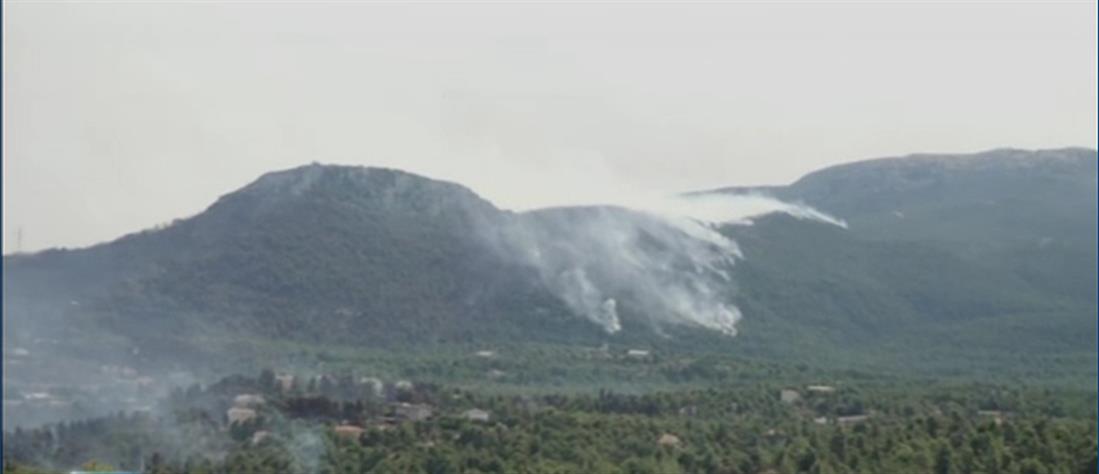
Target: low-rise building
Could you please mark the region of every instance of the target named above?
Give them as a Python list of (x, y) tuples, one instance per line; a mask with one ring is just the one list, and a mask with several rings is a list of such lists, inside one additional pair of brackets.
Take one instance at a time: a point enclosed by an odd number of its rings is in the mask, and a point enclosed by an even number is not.
[(780, 392), (780, 401), (787, 403), (792, 403), (797, 402), (801, 398), (800, 394), (797, 390), (791, 389), (781, 389)]
[(681, 440), (677, 436), (667, 433), (663, 433), (657, 441), (658, 445), (663, 446), (676, 447), (681, 444)]
[(279, 387), (281, 391), (285, 392), (290, 391), (293, 387), (295, 379), (293, 375), (289, 374), (280, 374), (275, 376), (275, 380)]
[(333, 431), (335, 435), (343, 439), (352, 440), (358, 440), (364, 432), (364, 428), (358, 426), (347, 424), (334, 426)]
[(466, 419), (471, 421), (484, 422), (488, 422), (490, 419), (490, 413), (484, 410), (474, 408), (466, 411), (462, 413), (462, 417)]
[(998, 410), (979, 410), (978, 413), (979, 416), (987, 418), (992, 419), (995, 424), (1000, 425), (1004, 422), (1005, 415), (1002, 411)]
[(400, 403), (395, 407), (394, 412), (395, 416), (398, 420), (409, 421), (421, 421), (430, 418), (433, 414), (433, 409), (430, 405), (420, 404)]
[(261, 443), (270, 437), (270, 432), (265, 430), (260, 430), (253, 433), (251, 440), (251, 445), (257, 445)]
[(869, 418), (869, 414), (862, 414), (858, 415), (841, 416), (836, 418), (836, 422), (841, 425), (847, 425), (860, 423), (864, 422)]
[(265, 399), (262, 395), (252, 394), (240, 394), (234, 397), (233, 404), (235, 407), (248, 408), (254, 408), (262, 405), (266, 403)]
[(227, 412), (227, 417), (230, 424), (242, 423), (254, 420), (256, 418), (257, 414), (255, 410), (250, 408), (236, 407), (232, 407)]
[(382, 396), (384, 393), (384, 384), (381, 379), (374, 377), (363, 377), (359, 379), (359, 384), (365, 386), (369, 390), (371, 395), (378, 397)]

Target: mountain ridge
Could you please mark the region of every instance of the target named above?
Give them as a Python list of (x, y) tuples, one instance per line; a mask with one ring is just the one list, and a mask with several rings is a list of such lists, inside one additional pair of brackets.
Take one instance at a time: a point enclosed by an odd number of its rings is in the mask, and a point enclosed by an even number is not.
[[(768, 188), (778, 198), (803, 201), (849, 221), (849, 230), (778, 215), (757, 218), (752, 226), (724, 225), (712, 230), (743, 249), (744, 258), (726, 262), (720, 249), (682, 239), (680, 230), (614, 206), (551, 209), (520, 213), (501, 210), (463, 186), (396, 170), (314, 164), (266, 174), (218, 200), (201, 213), (161, 229), (141, 232), (89, 248), (4, 257), (4, 324), (7, 343), (27, 345), (41, 338), (75, 341), (71, 352), (95, 355), (97, 348), (118, 346), (111, 357), (126, 358), (130, 348), (166, 361), (182, 353), (229, 359), (240, 357), (234, 344), (205, 348), (210, 338), (407, 348), (503, 341), (595, 346), (608, 343), (722, 352), (789, 361), (832, 361), (839, 366), (861, 361), (883, 367), (905, 367), (930, 357), (929, 370), (949, 369), (960, 357), (978, 361), (981, 370), (1005, 368), (996, 358), (1012, 352), (1005, 344), (1028, 348), (1037, 358), (1095, 352), (1094, 343), (1081, 335), (1095, 333), (1094, 232), (1079, 212), (1095, 206), (1094, 170), (1095, 150), (1064, 149), (1049, 151), (994, 150), (981, 154), (983, 170), (973, 171), (985, 186), (919, 169), (931, 157), (905, 162), (919, 170), (914, 176), (887, 172), (888, 178), (933, 187), (934, 194), (866, 184), (880, 175), (850, 164), (815, 172), (788, 186)], [(1030, 156), (1069, 164), (1051, 169), (1052, 178), (1016, 164)], [(844, 206), (869, 192), (884, 193), (874, 207)], [(1024, 206), (978, 205), (984, 200), (1006, 200), (1022, 192)], [(734, 324), (740, 334), (731, 338), (706, 329)], [(991, 329), (1002, 333), (1004, 342), (984, 340)], [(1068, 369), (1093, 374), (1094, 363)], [(870, 169), (898, 162), (871, 160)], [(1052, 222), (1033, 232), (1033, 222)]]

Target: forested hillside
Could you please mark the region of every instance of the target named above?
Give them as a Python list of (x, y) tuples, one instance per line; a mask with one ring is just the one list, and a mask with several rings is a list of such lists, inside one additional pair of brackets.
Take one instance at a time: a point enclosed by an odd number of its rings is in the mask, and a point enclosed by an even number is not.
[(989, 372), (1005, 365), (1031, 367), (1029, 377), (1048, 370), (1087, 370), (1094, 381), (1096, 316), (1096, 151), (1082, 148), (1044, 151), (996, 150), (974, 155), (919, 155), (846, 164), (812, 173), (789, 186), (760, 189), (731, 188), (719, 192), (768, 194), (805, 203), (846, 220), (847, 230), (777, 217), (762, 220), (754, 227), (730, 229), (745, 250), (746, 259), (738, 269), (744, 311), (757, 317), (744, 319), (744, 333), (774, 330), (803, 343), (824, 340), (815, 349), (818, 358), (832, 355), (827, 348), (851, 343), (863, 354), (877, 352), (879, 361), (894, 361), (900, 366), (960, 370), (984, 365)]
[[(567, 208), (518, 213), (499, 209), (464, 187), (393, 170), (317, 165), (271, 173), (225, 196), (198, 215), (92, 247), (3, 257), (6, 397), (55, 389), (51, 376), (95, 386), (102, 365), (126, 366), (160, 380), (165, 370), (188, 372), (204, 377), (256, 369), (257, 359), (296, 366), (382, 361), (391, 373), (446, 365), (451, 355), (489, 347), (512, 347), (535, 367), (559, 367), (550, 355), (609, 345), (612, 350), (641, 349), (838, 368), (1093, 387), (1096, 374), (1096, 151), (1067, 149), (1043, 151), (997, 150), (970, 156), (920, 155), (847, 164), (812, 173), (788, 187), (728, 189), (709, 193), (766, 193), (817, 208), (847, 222), (847, 228), (778, 213), (754, 218), (752, 224), (682, 226), (635, 210), (611, 207)], [(631, 374), (605, 380), (606, 384), (664, 383), (662, 376)], [(573, 383), (587, 375), (519, 378)]]
[(499, 473), (522, 472), (603, 473), (956, 473), (1094, 473), (1096, 468), (1095, 394), (1041, 392), (1002, 386), (841, 380), (833, 385), (809, 384), (805, 381), (836, 380), (835, 375), (772, 371), (767, 381), (731, 388), (631, 395), (606, 391), (585, 395), (503, 396), (407, 382), (388, 383), (345, 375), (283, 382), (270, 371), (257, 378), (235, 376), (210, 385), (179, 390), (161, 404), (159, 412), (114, 416), (4, 434), (5, 473), (60, 472), (63, 466), (93, 465), (135, 469), (151, 474), (235, 473)]

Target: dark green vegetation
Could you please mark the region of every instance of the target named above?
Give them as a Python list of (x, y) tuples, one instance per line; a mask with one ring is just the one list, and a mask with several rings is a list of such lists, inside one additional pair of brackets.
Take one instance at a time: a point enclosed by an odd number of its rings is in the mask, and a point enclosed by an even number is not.
[[(872, 364), (945, 373), (1010, 373), (1026, 380), (1051, 376), (1062, 381), (1079, 377), (1082, 386), (1094, 386), (1096, 373), (1097, 161), (1093, 150), (1068, 149), (1037, 152), (997, 150), (970, 156), (921, 155), (840, 165), (810, 174), (791, 185), (765, 190), (783, 199), (804, 202), (848, 221), (848, 231), (784, 218), (767, 219), (754, 228), (734, 231), (747, 256), (737, 280), (743, 290), (739, 302), (746, 315), (741, 344), (757, 341), (767, 345), (784, 333), (817, 359), (834, 359), (845, 366), (866, 361), (874, 354)], [(747, 193), (746, 189), (727, 189), (718, 192)], [(753, 331), (773, 333), (753, 339)], [(834, 351), (838, 345), (854, 350)]]
[[(516, 235), (542, 237), (554, 258), (589, 255), (601, 241), (568, 238), (577, 230), (641, 228), (638, 249), (660, 256), (673, 269), (691, 264), (673, 253), (675, 231), (655, 219), (619, 208), (576, 208), (517, 214), (497, 209), (465, 188), (396, 171), (314, 165), (266, 175), (193, 217), (94, 247), (4, 257), (5, 472), (34, 472), (35, 466), (70, 469), (91, 460), (158, 473), (201, 472), (908, 472), (1063, 473), (1096, 472), (1096, 151), (1068, 149), (1034, 152), (999, 150), (971, 156), (918, 156), (841, 165), (814, 173), (785, 188), (717, 190), (710, 193), (762, 192), (813, 206), (847, 221), (847, 229), (777, 213), (717, 229), (744, 251), (718, 292), (744, 312), (735, 338), (696, 325), (666, 323), (647, 294), (614, 293), (623, 330), (612, 334), (574, 312), (529, 261), (515, 258)], [(239, 377), (166, 396), (165, 387), (264, 368), (301, 374), (341, 374), (278, 391), (269, 372), (256, 380)], [(224, 417), (234, 395), (261, 392), (267, 397), (255, 420), (229, 427)], [(393, 420), (400, 401), (431, 404), (435, 415), (423, 421)], [(366, 428), (362, 437), (340, 438), (331, 428), (341, 422)], [(490, 422), (464, 420), (460, 415), (472, 407), (491, 412)], [(801, 401), (780, 403), (779, 389), (797, 387)], [(380, 393), (354, 373), (389, 381)], [(835, 385), (836, 394), (809, 393), (812, 383)], [(392, 380), (417, 380), (415, 390), (397, 389)], [(71, 420), (42, 430), (30, 426), (60, 419)], [(836, 417), (860, 415), (870, 418), (839, 424)], [(612, 264), (589, 273), (614, 276)], [(269, 431), (267, 439), (251, 443), (256, 431)]]
[[(121, 363), (149, 370), (212, 368), (214, 375), (249, 369), (255, 354), (293, 359), (318, 344), (348, 356), (348, 348), (407, 353), (466, 351), (481, 345), (524, 343), (591, 347), (605, 344), (703, 352), (814, 365), (1094, 386), (1096, 374), (1096, 153), (1091, 149), (1035, 151), (998, 150), (971, 156), (914, 156), (841, 165), (813, 173), (791, 185), (763, 190), (789, 201), (800, 201), (848, 221), (849, 230), (777, 214), (758, 219), (753, 226), (727, 226), (720, 230), (737, 241), (746, 257), (736, 265), (726, 292), (744, 314), (736, 339), (685, 325), (650, 330), (641, 308), (620, 297), (624, 330), (612, 336), (574, 313), (547, 289), (532, 269), (502, 256), (493, 234), (503, 222), (545, 226), (538, 216), (502, 212), (463, 187), (399, 172), (315, 165), (271, 174), (221, 199), (197, 216), (91, 248), (4, 257), (4, 324), (7, 347), (21, 346), (71, 360)], [(591, 218), (592, 212), (558, 213), (557, 227)]]
[[(160, 405), (162, 415), (130, 414), (5, 433), (5, 472), (55, 472), (22, 470), (30, 466), (76, 466), (94, 461), (127, 469), (145, 468), (145, 473), (455, 473), (459, 472), (662, 473), (693, 472), (722, 473), (1096, 473), (1096, 394), (1046, 391), (987, 385), (874, 381), (846, 378), (816, 391), (794, 380), (822, 380), (804, 372), (755, 367), (756, 383), (713, 389), (631, 395), (602, 391), (593, 394), (528, 396), (496, 395), (425, 385), (382, 384), (348, 374), (298, 380), (284, 388), (272, 372), (256, 378), (230, 377), (210, 386), (178, 390)], [(228, 408), (249, 405), (253, 417), (233, 424), (227, 421)], [(240, 394), (263, 395), (262, 403), (236, 399)], [(780, 400), (782, 388), (798, 393), (797, 400)]]

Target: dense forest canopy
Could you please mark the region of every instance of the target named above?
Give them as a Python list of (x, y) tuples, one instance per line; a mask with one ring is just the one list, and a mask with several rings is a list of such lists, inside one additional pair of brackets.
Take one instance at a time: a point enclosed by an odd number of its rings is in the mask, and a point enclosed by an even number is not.
[(4, 472), (62, 472), (77, 468), (141, 470), (146, 473), (391, 472), (716, 472), (1082, 473), (1096, 470), (1096, 151), (1083, 148), (1039, 151), (997, 150), (966, 156), (921, 155), (848, 164), (815, 172), (788, 186), (710, 190), (690, 196), (770, 196), (795, 207), (737, 222), (684, 221), (611, 205), (521, 212), (503, 211), (464, 187), (395, 170), (317, 165), (270, 173), (195, 216), (94, 247), (4, 256)]
[(37, 472), (25, 466), (64, 466), (101, 463), (158, 474), (172, 473), (535, 472), (611, 472), (648, 473), (695, 472), (750, 473), (777, 472), (1094, 473), (1096, 466), (1096, 394), (1013, 388), (1009, 386), (844, 380), (835, 384), (794, 384), (792, 380), (827, 380), (835, 374), (773, 372), (773, 381), (731, 387), (631, 395), (606, 391), (572, 395), (504, 395), (402, 381), (388, 382), (346, 374), (291, 378), (267, 370), (257, 377), (229, 377), (209, 386), (180, 389), (162, 402), (156, 413), (126, 414), (5, 433), (5, 472)]

